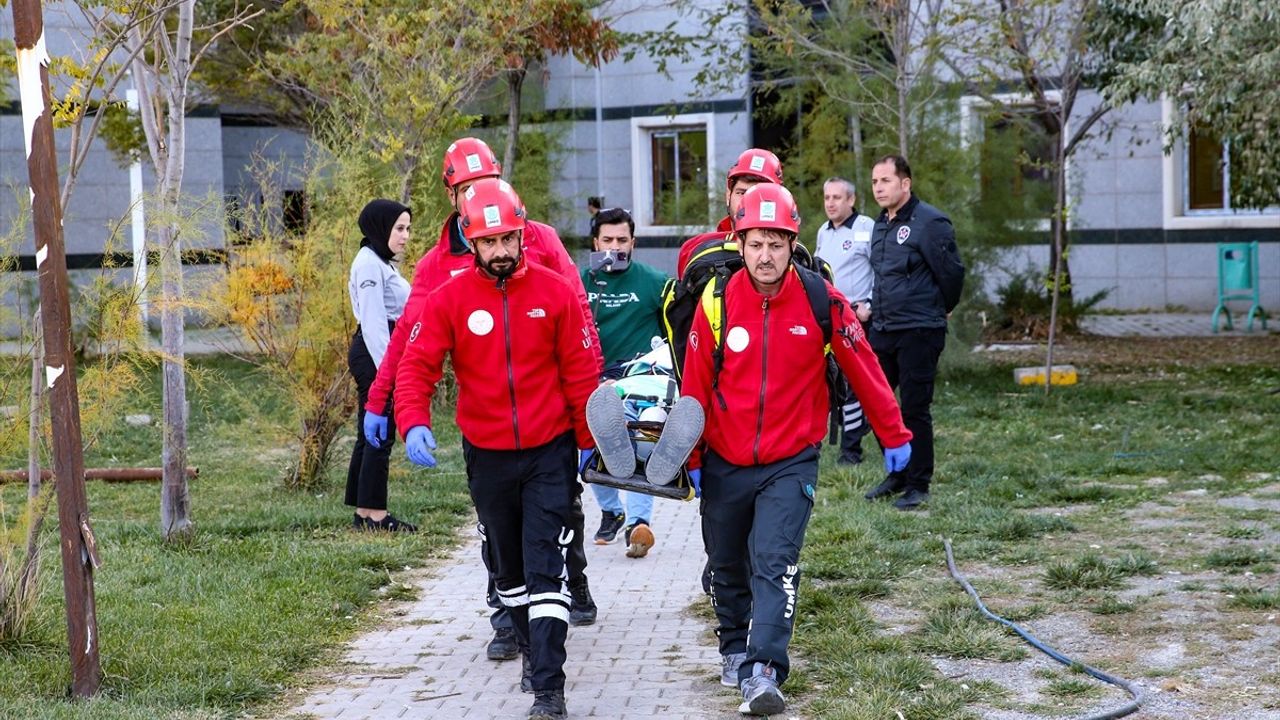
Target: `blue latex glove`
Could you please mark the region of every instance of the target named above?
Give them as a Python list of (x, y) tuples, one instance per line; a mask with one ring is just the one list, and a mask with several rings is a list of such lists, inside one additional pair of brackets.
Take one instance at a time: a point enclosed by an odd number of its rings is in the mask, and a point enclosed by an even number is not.
[(366, 411), (363, 420), (363, 434), (366, 441), (369, 445), (375, 448), (379, 448), (382, 442), (387, 438), (388, 428), (388, 418), (385, 416)]
[(695, 498), (701, 498), (701, 470), (700, 469), (693, 469), (688, 471), (691, 483), (695, 493)]
[(415, 464), (430, 468), (435, 467), (437, 463), (431, 451), (437, 447), (436, 441), (430, 429), (426, 426), (419, 425), (410, 429), (405, 438), (407, 453), (408, 458)]
[(580, 452), (580, 458), (578, 470), (580, 475), (584, 473), (595, 450), (587, 449), (582, 449)]
[(886, 472), (892, 473), (900, 471), (906, 468), (911, 456), (911, 448), (910, 443), (906, 443), (901, 446), (896, 448), (889, 448), (884, 451), (884, 459)]

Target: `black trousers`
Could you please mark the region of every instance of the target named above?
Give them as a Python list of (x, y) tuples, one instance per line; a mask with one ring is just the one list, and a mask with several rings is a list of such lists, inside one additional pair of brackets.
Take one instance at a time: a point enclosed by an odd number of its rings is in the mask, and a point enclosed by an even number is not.
[(493, 554), (496, 591), (510, 613), (519, 644), (531, 656), (533, 691), (562, 690), (566, 681), (563, 669), (571, 598), (568, 589), (565, 556), (574, 534), (570, 519), (576, 488), (576, 444), (572, 433), (566, 433), (541, 447), (508, 451), (479, 449), (464, 439), (463, 444), (470, 493)]
[(799, 576), (798, 560), (811, 512), (818, 479), (818, 448), (812, 447), (784, 460), (766, 465), (734, 466), (713, 452), (704, 455), (701, 504), (703, 537), (711, 578), (712, 599), (718, 622), (717, 632), (720, 654), (747, 652), (747, 657), (740, 670), (740, 680), (750, 676), (754, 662), (765, 663), (775, 668), (780, 683), (785, 680), (789, 671), (788, 647), (794, 627)]
[(907, 468), (896, 476), (904, 481), (905, 488), (927, 492), (934, 472), (934, 449), (931, 407), (939, 358), (945, 346), (946, 328), (917, 328), (897, 331), (868, 331), (868, 337), (890, 386), (898, 390), (904, 423), (914, 436), (911, 442), (912, 454)]
[[(585, 520), (581, 499), (582, 485), (575, 483), (577, 489), (572, 506), (570, 518), (574, 536), (569, 546), (566, 561), (570, 586), (586, 582), (585, 571), (587, 563), (583, 541)], [(496, 564), (493, 548), (488, 539), (486, 530), (482, 522), (476, 526), (481, 539), (481, 551), (482, 559), (488, 575), (486, 593), (486, 600), (489, 607), (493, 609), (490, 619), (492, 628), (496, 631), (505, 628), (513, 628), (512, 618), (497, 592), (494, 571)]]
[[(349, 346), (348, 361), (349, 370), (356, 382), (359, 401), (356, 416), (356, 440), (349, 463), (345, 495), (345, 505), (384, 511), (387, 507), (387, 483), (391, 451), (396, 433), (390, 406), (385, 410), (388, 420), (387, 438), (378, 449), (365, 442), (363, 427), (368, 392), (376, 377), (377, 367), (365, 344), (360, 328), (358, 326)], [(389, 327), (394, 329), (394, 322), (390, 322)]]

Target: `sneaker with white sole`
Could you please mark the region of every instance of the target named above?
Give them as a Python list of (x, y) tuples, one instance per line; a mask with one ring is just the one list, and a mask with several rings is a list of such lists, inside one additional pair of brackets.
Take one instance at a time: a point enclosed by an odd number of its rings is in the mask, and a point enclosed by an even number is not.
[(740, 713), (748, 715), (767, 716), (785, 713), (786, 705), (785, 699), (779, 688), (775, 669), (771, 666), (760, 663), (754, 663), (753, 674), (741, 682), (743, 701), (739, 708)]
[(705, 419), (703, 408), (694, 398), (686, 396), (676, 401), (667, 417), (660, 435), (645, 465), (646, 479), (653, 485), (668, 485), (675, 479), (702, 435)]
[(636, 456), (627, 427), (626, 411), (622, 400), (613, 385), (601, 385), (589, 396), (585, 412), (588, 426), (596, 444), (596, 448), (609, 474), (618, 478), (630, 478), (636, 471)]
[(739, 653), (729, 653), (722, 656), (722, 667), (720, 680), (720, 684), (726, 687), (737, 688), (739, 684), (739, 670), (746, 658), (746, 652)]

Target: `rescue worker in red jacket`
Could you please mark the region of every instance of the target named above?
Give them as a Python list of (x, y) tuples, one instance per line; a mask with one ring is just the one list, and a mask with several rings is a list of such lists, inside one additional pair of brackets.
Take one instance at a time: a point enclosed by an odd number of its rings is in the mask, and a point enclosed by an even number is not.
[(434, 467), (431, 400), (449, 354), (458, 386), (456, 418), (461, 433), (470, 494), (494, 552), (496, 590), (511, 613), (525, 661), (522, 686), (536, 695), (528, 717), (547, 720), (565, 718), (563, 669), (570, 602), (564, 554), (575, 533), (570, 520), (571, 505), (579, 491), (576, 475), (594, 444), (585, 419), (585, 405), (599, 375), (590, 330), (578, 306), (575, 290), (559, 274), (529, 262), (522, 254), (522, 231), (527, 227), (520, 199), (504, 180), (486, 178), (465, 191), (462, 206), (462, 229), (475, 247), (474, 267), (446, 282), (431, 295), (419, 320), (409, 328), (409, 341), (396, 376), (396, 409), (410, 459), (421, 466)]
[[(730, 277), (725, 287), (725, 316), (714, 333), (706, 304), (697, 309), (689, 338), (681, 392), (702, 404), (706, 417), (702, 451), (688, 463), (702, 499), (702, 531), (709, 562), (722, 665), (721, 684), (739, 687), (744, 697), (739, 711), (749, 714), (782, 714), (786, 702), (779, 688), (789, 672), (788, 646), (795, 618), (798, 559), (817, 490), (819, 449), (827, 429), (828, 411), (823, 336), (804, 285), (791, 261), (799, 226), (799, 214), (791, 194), (779, 184), (757, 184), (744, 194), (733, 222), (746, 268)], [(901, 468), (909, 461), (911, 433), (905, 428), (895, 398), (849, 302), (828, 283), (833, 333), (831, 345), (837, 363), (863, 403), (867, 417), (886, 448), (886, 467)], [(716, 353), (724, 352), (716, 373)]]
[(752, 148), (742, 152), (727, 174), (726, 206), (729, 214), (718, 223), (714, 231), (697, 235), (685, 241), (682, 245), (678, 257), (676, 278), (683, 277), (685, 268), (697, 248), (705, 242), (733, 237), (733, 217), (737, 214), (742, 197), (749, 188), (760, 183), (782, 183), (782, 164), (776, 155), (768, 150)]
[[(442, 173), (445, 190), (455, 211), (444, 221), (437, 243), (417, 262), (410, 291), (397, 331), (393, 331), (377, 375), (368, 392), (364, 420), (365, 441), (376, 448), (387, 436), (393, 386), (410, 327), (419, 319), (430, 293), (457, 274), (471, 270), (474, 266), (474, 249), (461, 230), (460, 199), (466, 190), (481, 179), (500, 177), (501, 168), (494, 153), (482, 140), (466, 136), (451, 144), (444, 155)], [(527, 261), (547, 267), (569, 280), (576, 289), (584, 312), (590, 314), (589, 304), (576, 266), (553, 227), (526, 219), (522, 251)], [(587, 562), (582, 538), (585, 521), (579, 499), (574, 508), (575, 538), (569, 554), (570, 586), (573, 599), (571, 617), (573, 625), (585, 625), (595, 622), (597, 612), (585, 573)], [(493, 588), (491, 573), (487, 600), (493, 611), (490, 620), (495, 633), (486, 650), (487, 658), (497, 661), (511, 660), (519, 655), (511, 619)], [(487, 567), (492, 564), (485, 529), (482, 524), (477, 528), (482, 538), (481, 552)], [(589, 323), (597, 352), (598, 346), (594, 324)]]

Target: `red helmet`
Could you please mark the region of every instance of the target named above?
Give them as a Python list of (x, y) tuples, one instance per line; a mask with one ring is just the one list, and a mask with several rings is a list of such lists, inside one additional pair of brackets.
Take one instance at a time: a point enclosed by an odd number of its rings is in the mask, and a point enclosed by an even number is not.
[(796, 203), (791, 193), (783, 185), (762, 183), (749, 188), (743, 196), (734, 220), (734, 232), (743, 233), (750, 229), (769, 229), (778, 230), (793, 234), (798, 234), (800, 217)]
[(465, 182), (484, 177), (497, 177), (501, 175), (501, 167), (494, 153), (483, 140), (471, 137), (466, 137), (458, 140), (449, 146), (444, 155), (442, 177), (446, 188), (452, 188)]
[(526, 222), (526, 213), (522, 202), (512, 187), (505, 181), (499, 178), (487, 178), (474, 182), (462, 196), (460, 217), (463, 233), (467, 239), (473, 241), (480, 238), (524, 229)]
[(743, 176), (756, 177), (765, 182), (781, 184), (783, 180), (782, 165), (778, 157), (773, 153), (767, 150), (756, 148), (752, 148), (743, 152), (729, 170), (727, 176), (727, 189), (732, 190), (735, 179)]

